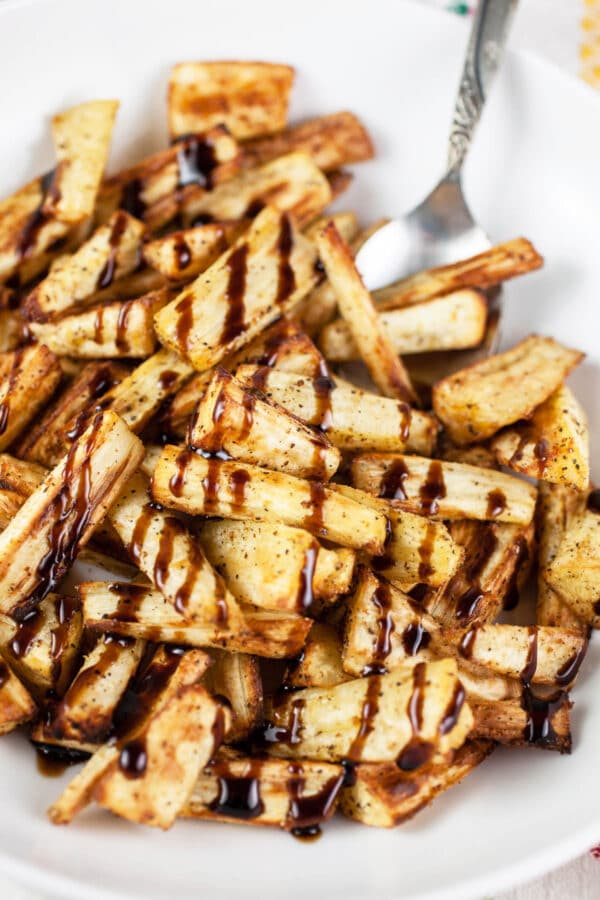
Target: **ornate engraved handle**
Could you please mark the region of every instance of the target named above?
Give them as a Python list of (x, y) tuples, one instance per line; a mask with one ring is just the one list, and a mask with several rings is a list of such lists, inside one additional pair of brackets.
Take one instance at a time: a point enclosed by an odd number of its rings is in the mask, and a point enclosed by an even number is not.
[(517, 4), (518, 0), (480, 0), (475, 16), (467, 48), (465, 61), (458, 92), (449, 140), (447, 177), (458, 179), (461, 168), (469, 148), (473, 134), (489, 91), (491, 83), (499, 66), (509, 29), (509, 24)]

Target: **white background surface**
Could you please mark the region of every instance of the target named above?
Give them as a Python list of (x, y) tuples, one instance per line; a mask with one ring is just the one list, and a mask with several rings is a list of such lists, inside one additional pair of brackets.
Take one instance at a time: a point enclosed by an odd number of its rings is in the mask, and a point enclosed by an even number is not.
[[(562, 67), (574, 70), (576, 65), (576, 50), (578, 35), (577, 20), (580, 13), (579, 3), (574, 0), (521, 0), (521, 7), (518, 14), (512, 38), (513, 46), (524, 48), (552, 59)], [(573, 274), (569, 268), (567, 254), (560, 252), (560, 239), (548, 240), (548, 256), (556, 262), (548, 268), (548, 281), (544, 275), (529, 289), (525, 287), (517, 294), (514, 302), (520, 306), (527, 303), (527, 313), (522, 314), (519, 309), (512, 309), (507, 316), (507, 331), (519, 336), (530, 327), (540, 329), (540, 315), (543, 309), (539, 291), (546, 291), (543, 325), (544, 332), (554, 332), (559, 337), (563, 336), (560, 331), (564, 316), (560, 306), (568, 296), (570, 281)], [(0, 185), (3, 190), (16, 186), (25, 174), (30, 174), (32, 160), (41, 163), (47, 151), (40, 142), (41, 136), (40, 115), (38, 109), (32, 107), (30, 117), (23, 117), (22, 112), (19, 119), (23, 132), (7, 140), (7, 135), (11, 135), (11, 129), (6, 129), (0, 147)], [(90, 43), (90, 49), (74, 43), (72, 65), (68, 67), (63, 61), (65, 69), (69, 68), (70, 89), (66, 96), (65, 103), (83, 99), (77, 73), (81, 72), (81, 79), (91, 89), (90, 77), (85, 74), (85, 61), (88, 54), (96, 60), (103, 57), (106, 69), (97, 68), (95, 78), (95, 95), (112, 92), (120, 79), (127, 76), (127, 66), (115, 64), (111, 52), (111, 41), (106, 41), (102, 49)], [(594, 868), (600, 866), (589, 856), (578, 868), (569, 867), (569, 881), (559, 880), (556, 875), (537, 886), (519, 890), (508, 895), (513, 900), (531, 900), (539, 898), (546, 900), (578, 898), (598, 898), (600, 894), (597, 885), (599, 876), (593, 879)], [(485, 171), (481, 164), (477, 164), (475, 169), (469, 172), (468, 185), (473, 195), (473, 205), (485, 224), (493, 223), (502, 237), (512, 236), (515, 228), (508, 202), (502, 203), (498, 196), (484, 190)], [(585, 190), (583, 181), (576, 183), (574, 199), (562, 193), (560, 184), (555, 191), (546, 168), (540, 164), (539, 177), (546, 179), (546, 184), (538, 186), (538, 196), (547, 196), (548, 215), (555, 217), (555, 228), (564, 231), (565, 241), (569, 243), (569, 235), (576, 223), (569, 222), (574, 208), (579, 210), (582, 199), (578, 194)], [(307, 113), (312, 109), (319, 112), (342, 105), (353, 106), (352, 93), (346, 95), (345, 101), (336, 103), (331, 100), (336, 94), (336, 87), (320, 85), (318, 77), (312, 77), (313, 96), (307, 96), (302, 112)], [(536, 91), (529, 92), (527, 87), (517, 99), (511, 92), (511, 74), (499, 87), (498, 107), (511, 103), (517, 106), (511, 111), (517, 117), (523, 115), (530, 101), (539, 102), (540, 98)], [(482, 127), (480, 152), (483, 157), (487, 151), (492, 155), (498, 150), (495, 144), (505, 142), (507, 149), (517, 141), (515, 134), (497, 135)], [(23, 42), (19, 55), (22, 64), (35, 68), (36, 42), (43, 37), (35, 28), (27, 34), (23, 31)], [(419, 144), (419, 130), (414, 135), (413, 146), (403, 145), (401, 149), (403, 170), (410, 172), (419, 165), (418, 157), (423, 155), (423, 148)], [(42, 894), (23, 890), (0, 878), (0, 898), (8, 900), (27, 900), (41, 898)], [(48, 84), (44, 84), (44, 72), (40, 72), (39, 93), (47, 95), (47, 102), (50, 106), (39, 103), (39, 109), (45, 108), (47, 113), (52, 111), (51, 98), (54, 90), (52, 79), (48, 76)], [(33, 149), (33, 157), (15, 152), (15, 146), (19, 146), (19, 138), (24, 141), (26, 134), (33, 135), (38, 143)], [(141, 15), (138, 30), (130, 32), (131, 53), (136, 53), (144, 40), (144, 19)], [(428, 185), (419, 183), (414, 185), (415, 198), (410, 197), (414, 187), (408, 183), (397, 190), (407, 202), (416, 198)], [(421, 828), (436, 828), (435, 806), (432, 811), (424, 814), (423, 825), (411, 826), (412, 832), (418, 837)], [(442, 114), (442, 124), (445, 128), (450, 114), (448, 87), (440, 77), (439, 91), (448, 96), (446, 113), (442, 103), (436, 112)], [(77, 840), (64, 830), (61, 834), (65, 855), (77, 851)], [(594, 735), (586, 732), (583, 716), (586, 709), (582, 709), (580, 718), (575, 717), (580, 738), (595, 743)], [(374, 838), (373, 831), (364, 834), (360, 842), (353, 842), (351, 853), (360, 852), (361, 841), (365, 853)], [(363, 14), (369, 14), (369, 4), (351, 4), (339, 4), (340, 11), (357, 14), (360, 7)], [(2, 789), (4, 783), (6, 793), (13, 775), (0, 772), (0, 795), (3, 799), (4, 811), (7, 805), (6, 794)], [(592, 149), (582, 147), (576, 164), (576, 154), (573, 154), (573, 164), (589, 165)], [(484, 768), (473, 776), (472, 791), (483, 789), (483, 780), (489, 777)], [(523, 780), (523, 791), (527, 791), (527, 780), (535, 777), (535, 769), (523, 769), (523, 773), (514, 776)], [(557, 811), (553, 803), (553, 789), (551, 784), (547, 795), (547, 816), (552, 817)], [(589, 378), (595, 378), (597, 387), (598, 370), (592, 371), (589, 366), (584, 368), (579, 378), (589, 384)], [(239, 878), (244, 874), (239, 868), (242, 864), (233, 852), (228, 862)], [(33, 763), (30, 769), (32, 783), (27, 792), (28, 798), (35, 797), (37, 780)], [(549, 763), (557, 779), (562, 778), (561, 767), (564, 761), (557, 758)], [(323, 853), (335, 853), (334, 843), (327, 835), (321, 843)], [(164, 86), (156, 75), (156, 104), (162, 103)], [(52, 785), (48, 791), (48, 783), (43, 783), (39, 789), (41, 793), (51, 795), (56, 792), (57, 785)], [(503, 175), (508, 179), (515, 178), (518, 185), (519, 172), (513, 172), (508, 164)], [(273, 848), (267, 848), (262, 842), (263, 852), (276, 854), (283, 846), (278, 840)], [(191, 35), (185, 43), (187, 55), (193, 55), (194, 39)], [(558, 122), (556, 141), (568, 143), (569, 136), (562, 133)], [(530, 234), (520, 208), (519, 214), (523, 227), (517, 224), (517, 230)], [(364, 69), (363, 78), (370, 78), (369, 66), (360, 62), (360, 54), (357, 47), (357, 63), (362, 64)], [(5, 113), (11, 102), (10, 96), (0, 99), (0, 108)], [(381, 138), (384, 156), (390, 149), (382, 132), (377, 133), (376, 137)], [(222, 842), (233, 843), (229, 831), (220, 830)], [(217, 894), (199, 884), (199, 892), (216, 898)], [(87, 41), (93, 42), (101, 37), (90, 30), (85, 37)], [(502, 777), (506, 755), (497, 765), (498, 776)], [(312, 864), (311, 849), (304, 853), (307, 867)], [(124, 843), (129, 840), (129, 830), (124, 828), (120, 837)], [(148, 852), (152, 853), (151, 847), (157, 847), (154, 834), (148, 842)], [(471, 791), (469, 778), (462, 789), (467, 795)], [(51, 65), (51, 53), (46, 53), (43, 58), (46, 65)], [(496, 810), (492, 804), (490, 808), (490, 817), (500, 813), (500, 806)], [(519, 828), (519, 817), (515, 816), (511, 829)], [(574, 286), (576, 290), (589, 290), (585, 283)], [(108, 868), (118, 864), (119, 860), (106, 860)], [(457, 59), (459, 54), (458, 50), (450, 48), (448, 52)], [(536, 172), (528, 169), (527, 179), (536, 178)], [(146, 134), (157, 136), (148, 124), (145, 128)], [(465, 835), (467, 859), (469, 852), (469, 837)], [(164, 4), (165, 16), (169, 16), (170, 4)], [(407, 71), (403, 62), (398, 63), (405, 77)], [(315, 52), (323, 52), (323, 44), (316, 41), (318, 46)], [(226, 55), (220, 46), (214, 55)], [(552, 85), (552, 74), (548, 73), (549, 92)], [(185, 19), (179, 19), (180, 28), (185, 29)], [(253, 842), (257, 853), (261, 852), (259, 843)], [(0, 73), (7, 73), (0, 59)], [(198, 833), (198, 841), (202, 841), (205, 831)], [(377, 886), (377, 873), (373, 872), (373, 883)], [(295, 873), (289, 872), (290, 880), (299, 877)], [(202, 45), (201, 33), (198, 33), (197, 44)], [(437, 38), (432, 42), (438, 50), (440, 46)], [(392, 71), (389, 58), (386, 63), (388, 72)], [(244, 842), (247, 833), (242, 833), (239, 839)], [(599, 332), (597, 327), (592, 340), (596, 340)], [(440, 61), (439, 72), (445, 71), (444, 66)], [(18, 78), (18, 69), (15, 64), (14, 77)], [(402, 85), (398, 93), (401, 99), (404, 88)], [(242, 894), (243, 877), (238, 883)], [(246, 7), (251, 4), (251, 0), (243, 0)], [(5, 177), (10, 163), (10, 178)], [(548, 153), (557, 152), (555, 148), (548, 148)], [(552, 865), (552, 860), (546, 860), (546, 867)], [(14, 92), (15, 102), (18, 102), (18, 92)], [(457, 900), (462, 900), (461, 893), (456, 893)], [(436, 861), (433, 857), (430, 864), (435, 867)], [(101, 879), (97, 879), (97, 887), (101, 887)], [(197, 56), (207, 55), (204, 49)], [(581, 877), (581, 881), (577, 883), (572, 879)], [(444, 848), (440, 848), (440, 856), (444, 855)], [(282, 884), (280, 893), (285, 893), (285, 888)], [(28, 43), (36, 32), (37, 38)], [(520, 74), (517, 65), (515, 78)], [(149, 893), (156, 887), (149, 885)], [(470, 841), (475, 841), (477, 835), (473, 835)], [(414, 83), (415, 90), (419, 90), (419, 85)], [(594, 388), (590, 396), (598, 393)], [(144, 123), (137, 121), (136, 128)], [(444, 129), (439, 128), (439, 138)], [(37, 806), (43, 808), (41, 799)], [(550, 95), (546, 102), (553, 102)], [(378, 212), (385, 212), (379, 205)], [(401, 103), (398, 115), (402, 115)], [(36, 835), (32, 834), (32, 841), (36, 840)], [(280, 56), (285, 62), (285, 53)], [(358, 108), (359, 113), (363, 113), (363, 108)], [(36, 808), (36, 817), (41, 811)], [(162, 75), (164, 67), (158, 69)], [(236, 830), (236, 841), (240, 833)], [(441, 149), (438, 156), (444, 156)], [(122, 0), (126, 6), (128, 0)], [(110, 6), (107, 2), (107, 14)], [(366, 23), (362, 27), (366, 32)], [(437, 126), (434, 131), (438, 136)], [(170, 834), (165, 839), (174, 837)], [(426, 156), (432, 155), (425, 151)], [(0, 0), (0, 5), (6, 0)], [(10, 813), (4, 812), (5, 817)]]

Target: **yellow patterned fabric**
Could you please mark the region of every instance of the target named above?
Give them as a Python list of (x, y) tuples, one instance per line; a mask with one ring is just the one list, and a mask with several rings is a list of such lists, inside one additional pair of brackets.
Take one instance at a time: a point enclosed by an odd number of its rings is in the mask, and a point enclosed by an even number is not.
[(581, 36), (579, 56), (581, 77), (594, 87), (600, 88), (600, 0), (583, 0), (583, 14), (581, 20)]

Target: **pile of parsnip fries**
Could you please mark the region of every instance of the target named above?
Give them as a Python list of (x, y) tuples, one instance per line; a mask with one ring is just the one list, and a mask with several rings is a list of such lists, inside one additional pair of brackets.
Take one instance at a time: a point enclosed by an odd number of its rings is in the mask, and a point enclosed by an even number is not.
[[(376, 226), (361, 230), (354, 212), (326, 213), (353, 178), (344, 167), (373, 157), (366, 127), (348, 111), (287, 125), (292, 68), (268, 63), (223, 62), (177, 64), (171, 72), (168, 103), (169, 147), (111, 176), (104, 175), (118, 103), (93, 100), (52, 119), (57, 166), (0, 204), (0, 734), (21, 727), (42, 753), (85, 763), (48, 812), (54, 823), (66, 823), (92, 802), (132, 821), (168, 828), (180, 817), (281, 827), (298, 835), (314, 835), (335, 810), (367, 825), (393, 826), (407, 819), (483, 761), (499, 743), (567, 752), (571, 745), (569, 692), (586, 651), (590, 628), (600, 623), (600, 492), (590, 489), (587, 418), (565, 380), (583, 356), (549, 337), (529, 336), (512, 348), (425, 385), (425, 362), (482, 345), (489, 317), (486, 290), (543, 264), (535, 248), (523, 237), (369, 294), (354, 264), (354, 254)], [(536, 621), (528, 626), (496, 623), (504, 608), (513, 607), (532, 572), (537, 579)], [(70, 592), (62, 581), (77, 560), (100, 565), (113, 580), (81, 582)], [(370, 387), (350, 382), (348, 363), (363, 363)]]

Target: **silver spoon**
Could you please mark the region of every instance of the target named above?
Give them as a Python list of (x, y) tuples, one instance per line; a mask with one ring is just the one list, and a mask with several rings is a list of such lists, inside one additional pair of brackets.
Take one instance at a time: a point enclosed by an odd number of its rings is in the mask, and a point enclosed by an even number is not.
[(509, 25), (518, 0), (480, 0), (473, 22), (457, 97), (449, 139), (447, 169), (443, 177), (430, 194), (413, 210), (401, 218), (390, 221), (375, 233), (360, 249), (356, 261), (367, 288), (374, 290), (417, 271), (457, 261), (477, 254), (492, 246), (489, 238), (473, 218), (463, 196), (461, 181), (461, 170), (493, 79), (500, 64), (509, 29)]

